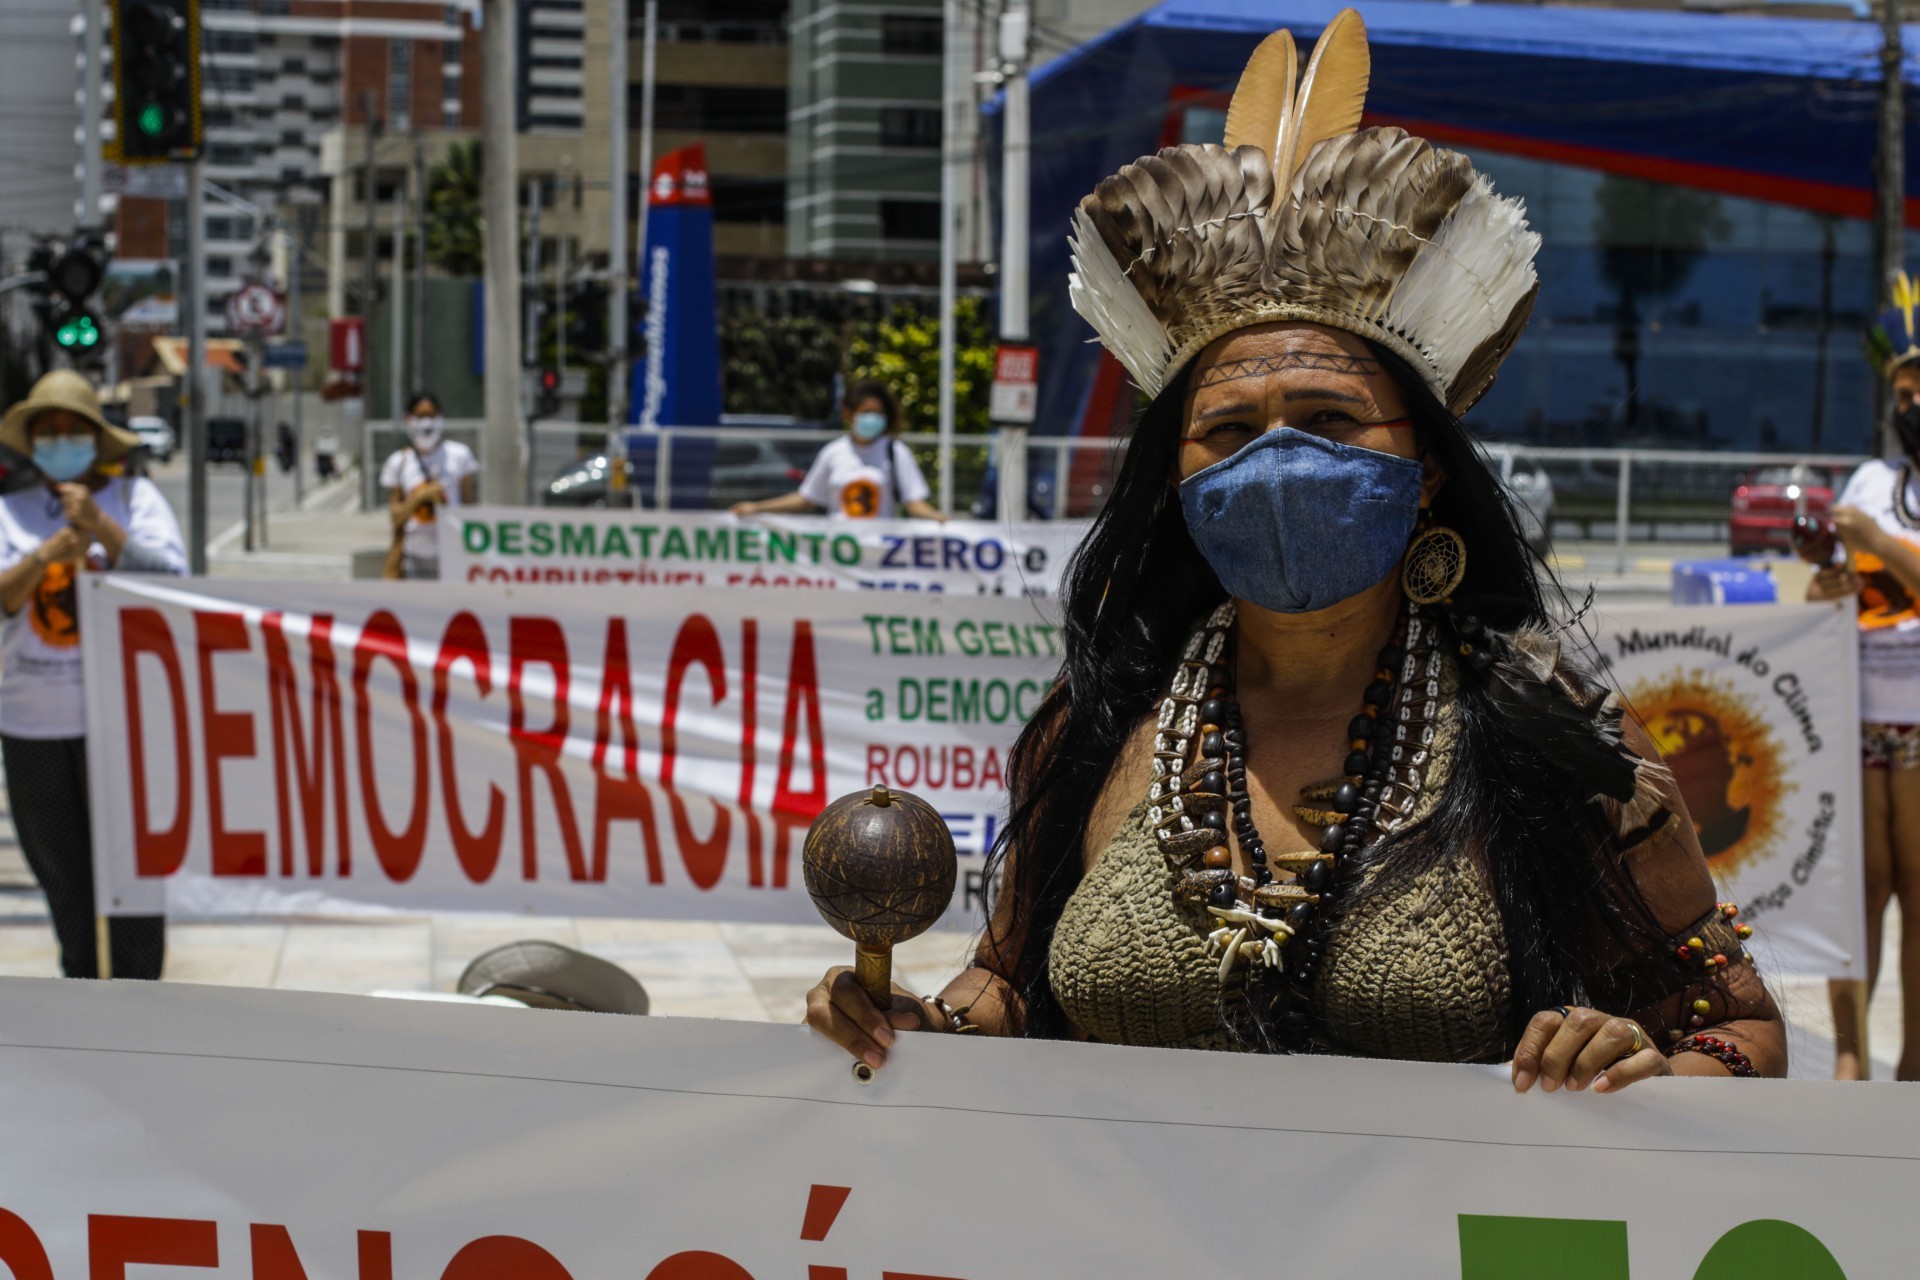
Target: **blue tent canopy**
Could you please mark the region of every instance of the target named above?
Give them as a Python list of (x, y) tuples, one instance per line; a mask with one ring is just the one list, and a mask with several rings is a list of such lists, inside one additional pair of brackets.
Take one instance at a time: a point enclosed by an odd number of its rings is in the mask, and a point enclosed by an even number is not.
[[(1850, 217), (1871, 216), (1880, 37), (1875, 24), (1631, 10), (1440, 4), (1414, 0), (1369, 0), (1361, 6), (1374, 52), (1368, 123), (1399, 124), (1437, 143), (1628, 175)], [(1040, 409), (1044, 429), (1077, 431), (1107, 410), (1087, 407), (1094, 380), (1087, 328), (1067, 307), (1065, 230), (1074, 203), (1122, 164), (1174, 140), (1176, 104), (1225, 100), (1258, 40), (1282, 24), (1308, 45), (1343, 4), (1338, 0), (1170, 0), (1039, 68), (1032, 78), (1034, 331), (1046, 348)], [(1920, 76), (1920, 29), (1907, 29), (1904, 73), (1911, 115)], [(1920, 175), (1908, 132), (1908, 225), (1920, 225)]]

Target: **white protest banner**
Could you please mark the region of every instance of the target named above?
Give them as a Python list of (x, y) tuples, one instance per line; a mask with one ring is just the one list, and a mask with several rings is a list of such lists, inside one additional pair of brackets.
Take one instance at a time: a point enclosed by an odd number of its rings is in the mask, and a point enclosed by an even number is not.
[[(1006, 748), (1042, 700), (1058, 662), (1059, 632), (1031, 600), (925, 594), (910, 601), (847, 591), (806, 595), (669, 588), (649, 594), (642, 612), (603, 592), (440, 583), (318, 584), (89, 575), (82, 598), (97, 896), (102, 913), (214, 914), (334, 909), (351, 902), (403, 909), (815, 921), (796, 866), (806, 826), (833, 797), (881, 784), (912, 790), (938, 808), (969, 856), (990, 846), (1004, 806)], [(957, 919), (978, 915), (978, 856), (965, 859)]]
[(1920, 1089), (1804, 1082), (1648, 1080), (1616, 1095), (1513, 1093), (1502, 1069), (905, 1034), (872, 1085), (856, 1084), (843, 1054), (797, 1026), (551, 1013), (284, 992), (0, 979), (0, 1088), (10, 1100), (7, 1159), (0, 1162), (0, 1265), (19, 1280), (124, 1280), (128, 1275), (280, 1280), (1167, 1280), (1210, 1260), (1229, 1271), (1348, 1280), (1872, 1280), (1909, 1276), (1920, 1247), (1912, 1206), (1920, 1195)]
[(1717, 606), (1612, 611), (1600, 618), (1595, 639), (1610, 677), (1671, 766), (1722, 892), (1756, 928), (1755, 949), (1767, 973), (1863, 978), (1865, 955), (1859, 792), (1857, 646), (1850, 604)]
[(1056, 596), (1068, 560), (1089, 526), (1083, 521), (1002, 523), (974, 521), (880, 520), (844, 521), (812, 516), (735, 517), (729, 514), (482, 506), (441, 510), (438, 538), (442, 581), (499, 584), (571, 584), (654, 589), (663, 586), (892, 590), (1004, 595)]

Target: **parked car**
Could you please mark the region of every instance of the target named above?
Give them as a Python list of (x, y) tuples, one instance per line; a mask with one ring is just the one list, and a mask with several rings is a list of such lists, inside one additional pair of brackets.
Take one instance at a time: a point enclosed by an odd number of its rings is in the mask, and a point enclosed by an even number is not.
[(206, 419), (208, 461), (213, 462), (230, 462), (244, 464), (247, 459), (248, 424), (244, 418), (217, 416)]
[(1803, 465), (1762, 467), (1746, 476), (1732, 494), (1729, 527), (1730, 552), (1736, 556), (1765, 552), (1792, 553), (1790, 528), (1797, 513), (1822, 518), (1829, 513), (1835, 496), (1830, 475), (1824, 470)]
[(1536, 553), (1545, 554), (1548, 546), (1555, 500), (1554, 484), (1543, 466), (1517, 446), (1501, 444), (1483, 445), (1483, 451), (1493, 472), (1519, 518), (1523, 535)]
[(176, 448), (175, 436), (172, 428), (163, 417), (147, 415), (137, 415), (129, 418), (128, 426), (139, 438), (149, 457), (158, 462), (164, 463), (170, 460)]
[[(746, 438), (712, 441), (710, 469), (706, 477), (705, 507), (723, 510), (738, 502), (775, 496), (795, 491), (824, 440)], [(546, 484), (545, 500), (548, 505), (608, 507), (611, 493), (608, 458), (603, 453), (566, 465)], [(655, 491), (650, 467), (643, 458), (634, 478), (638, 506), (652, 508), (655, 504)], [(684, 463), (697, 472), (693, 459), (703, 443), (675, 440), (674, 453), (681, 461), (669, 463), (678, 474)], [(678, 497), (675, 505), (683, 505), (685, 497)], [(676, 485), (689, 482), (675, 477)]]

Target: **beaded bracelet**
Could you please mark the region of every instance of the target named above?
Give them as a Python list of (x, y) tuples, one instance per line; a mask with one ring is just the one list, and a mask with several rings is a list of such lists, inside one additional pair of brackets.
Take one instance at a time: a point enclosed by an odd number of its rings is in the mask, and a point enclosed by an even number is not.
[(1684, 1052), (1700, 1053), (1720, 1061), (1737, 1077), (1758, 1078), (1759, 1074), (1748, 1057), (1728, 1041), (1712, 1035), (1695, 1034), (1678, 1041), (1668, 1051), (1669, 1058)]
[(958, 1034), (976, 1034), (981, 1030), (978, 1026), (966, 1020), (971, 1008), (971, 1004), (955, 1008), (938, 995), (929, 995), (922, 998), (925, 1003), (933, 1006), (947, 1020), (947, 1026), (943, 1029)]

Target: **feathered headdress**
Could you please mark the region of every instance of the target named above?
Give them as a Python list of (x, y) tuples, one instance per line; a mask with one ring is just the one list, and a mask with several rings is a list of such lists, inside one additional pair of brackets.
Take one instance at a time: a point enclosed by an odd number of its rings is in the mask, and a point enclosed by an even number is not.
[(1364, 24), (1350, 8), (1326, 25), (1302, 76), (1291, 34), (1279, 29), (1257, 47), (1232, 98), (1223, 145), (1181, 145), (1126, 165), (1081, 202), (1072, 222), (1072, 303), (1144, 390), (1154, 395), (1210, 341), (1235, 329), (1275, 320), (1308, 320), (1358, 334), (1402, 356), (1451, 410), (1462, 413), (1484, 393), (1527, 320), (1538, 285), (1532, 261), (1540, 244), (1517, 200), (1499, 198), (1463, 155), (1437, 149), (1397, 128), (1359, 128), (1371, 69)]
[(1900, 367), (1920, 359), (1920, 342), (1916, 341), (1915, 311), (1920, 302), (1920, 290), (1903, 270), (1896, 274), (1892, 292), (1893, 307), (1882, 314), (1866, 336), (1867, 356), (1882, 377), (1889, 377)]

